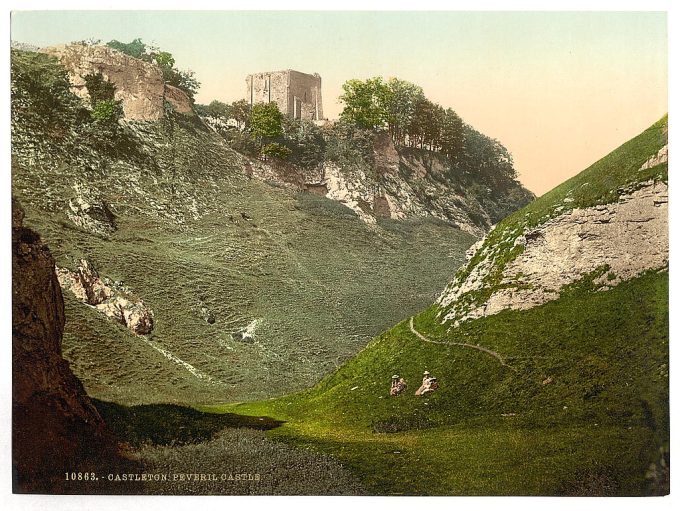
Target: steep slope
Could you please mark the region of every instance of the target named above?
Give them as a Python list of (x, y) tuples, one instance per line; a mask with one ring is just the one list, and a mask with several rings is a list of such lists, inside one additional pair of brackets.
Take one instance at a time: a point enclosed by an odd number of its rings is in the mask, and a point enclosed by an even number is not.
[[(271, 401), (211, 408), (246, 414), (265, 414), (286, 422), (271, 435), (333, 455), (358, 474), (371, 493), (442, 494), (644, 495), (668, 493), (669, 433), (668, 396), (668, 288), (665, 195), (668, 165), (664, 161), (667, 127), (666, 118), (562, 185), (500, 223), (476, 249), (442, 296), (451, 302), (441, 299), (426, 311), (382, 334), (339, 370), (305, 392)], [(561, 248), (570, 255), (573, 267), (556, 273), (552, 262), (524, 276), (506, 272), (516, 260), (525, 270), (534, 258), (520, 259), (531, 252), (532, 232), (541, 231), (548, 237), (556, 225), (573, 224), (577, 237)], [(494, 293), (507, 288), (503, 279), (525, 279), (517, 292), (540, 290), (542, 298), (525, 307), (508, 304), (492, 311), (484, 308)], [(642, 262), (628, 260), (629, 245), (621, 243), (622, 236), (638, 236), (636, 227), (639, 223), (647, 249)], [(439, 378), (440, 388), (426, 398), (414, 396), (424, 369)], [(597, 231), (599, 238), (577, 235), (596, 229), (602, 216), (581, 215), (589, 207), (607, 217), (615, 231)], [(405, 378), (409, 388), (401, 397), (388, 397), (390, 378), (395, 373)], [(566, 283), (548, 292), (539, 286), (548, 275)], [(471, 303), (487, 314), (447, 317), (453, 311), (472, 311)], [(457, 285), (480, 281), (486, 285), (460, 292)], [(624, 209), (638, 197), (644, 197), (634, 212)], [(543, 257), (560, 258), (560, 253), (544, 250)], [(585, 266), (594, 258), (597, 272)], [(528, 246), (515, 242), (523, 234)], [(474, 270), (484, 260), (484, 271)]]
[(592, 274), (595, 283), (605, 289), (650, 269), (664, 268), (668, 262), (667, 116), (616, 151), (533, 203), (527, 208), (505, 219), (483, 240), (469, 250), (469, 263), (462, 267), (438, 300), (445, 320), (457, 324), (468, 319), (494, 314), (508, 308), (526, 309), (559, 297), (561, 289), (587, 274)]
[[(483, 236), (491, 226), (512, 212), (529, 203), (535, 196), (512, 178), (498, 174), (493, 181), (486, 181), (481, 170), (464, 161), (454, 164), (442, 155), (428, 150), (412, 148), (396, 148), (387, 133), (370, 134), (370, 152), (364, 151), (362, 158), (344, 156), (324, 161), (319, 179), (317, 170), (305, 176), (306, 186), (351, 208), (365, 222), (374, 223), (381, 218), (401, 219), (417, 217), (432, 217), (452, 223), (463, 231), (478, 237)], [(343, 141), (335, 140), (338, 136), (331, 128), (328, 143), (342, 145)], [(497, 158), (502, 158), (501, 154), (490, 157), (489, 166), (498, 165)]]
[(372, 226), (360, 221), (353, 211), (336, 202), (292, 187), (248, 177), (248, 159), (231, 150), (194, 115), (182, 115), (165, 103), (164, 118), (154, 121), (125, 120), (111, 127), (93, 120), (83, 102), (73, 94), (64, 68), (46, 54), (14, 51), (12, 65), (12, 142), (13, 192), (26, 208), (26, 222), (47, 240), (62, 275), (77, 275), (85, 262), (106, 287), (134, 297), (153, 312), (153, 331), (139, 336), (65, 289), (64, 354), (93, 397), (130, 404), (170, 401), (198, 402), (261, 398), (306, 388), (350, 357), (374, 335), (432, 302), (439, 291), (440, 283), (462, 260), (463, 252), (475, 239), (447, 222), (431, 218), (396, 220), (386, 218)]

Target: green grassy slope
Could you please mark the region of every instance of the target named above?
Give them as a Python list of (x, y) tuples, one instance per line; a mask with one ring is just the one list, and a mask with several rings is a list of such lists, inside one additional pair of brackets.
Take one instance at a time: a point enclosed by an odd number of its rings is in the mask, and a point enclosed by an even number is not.
[[(641, 495), (668, 491), (668, 274), (666, 270), (646, 273), (604, 292), (596, 292), (589, 275), (563, 290), (559, 299), (525, 311), (511, 310), (465, 323), (454, 329), (439, 323), (436, 304), (414, 318), (415, 329), (432, 341), (465, 343), (484, 347), (500, 354), (509, 368), (487, 353), (467, 347), (425, 342), (412, 333), (407, 320), (379, 336), (347, 364), (307, 391), (274, 400), (200, 408), (206, 411), (268, 416), (286, 423), (268, 434), (296, 445), (304, 445), (332, 455), (358, 474), (369, 492), (393, 494), (510, 494)], [(666, 179), (666, 164), (638, 174), (637, 169), (664, 144), (666, 119), (546, 196), (502, 222), (497, 229), (506, 237), (524, 220), (552, 215), (554, 206), (570, 195), (582, 206), (613, 199), (625, 188), (651, 178)], [(441, 389), (422, 399), (413, 395), (426, 368), (439, 378)], [(406, 378), (409, 388), (403, 396), (388, 398), (390, 378), (394, 372)], [(513, 254), (500, 248), (495, 261), (503, 262)], [(594, 191), (584, 193), (585, 183)]]
[[(385, 221), (373, 228), (361, 222), (351, 210), (334, 201), (245, 177), (242, 158), (196, 119), (170, 113), (164, 121), (128, 123), (111, 131), (98, 126), (70, 92), (63, 68), (47, 56), (26, 52), (13, 52), (12, 158), (13, 162), (12, 190), (26, 210), (26, 224), (40, 232), (59, 265), (74, 269), (80, 257), (89, 259), (102, 276), (125, 282), (155, 312), (155, 327), (148, 339), (137, 337), (65, 293), (67, 324), (63, 342), (64, 353), (91, 396), (124, 404), (240, 400), (270, 397), (308, 387), (339, 366), (378, 333), (429, 304), (474, 238), (441, 221)], [(76, 186), (108, 204), (116, 216), (117, 231), (105, 236), (83, 230), (68, 219), (69, 201), (78, 197)], [(231, 334), (258, 319), (254, 342), (236, 341)], [(195, 367), (198, 377), (163, 352)], [(204, 307), (216, 316), (212, 325), (201, 314)]]
[[(549, 494), (596, 493), (626, 495), (653, 492), (653, 480), (645, 477), (650, 464), (659, 462), (659, 448), (668, 448), (668, 354), (667, 272), (647, 274), (601, 294), (580, 289), (556, 301), (527, 311), (510, 311), (469, 323), (450, 340), (475, 343), (497, 350), (518, 372), (502, 367), (497, 360), (479, 351), (456, 346), (428, 344), (415, 337), (404, 322), (374, 340), (362, 353), (311, 390), (275, 400), (204, 409), (208, 411), (229, 411), (246, 415), (266, 415), (287, 422), (271, 434), (297, 445), (309, 445), (335, 457), (358, 473), (371, 492), (421, 494)], [(441, 388), (427, 399), (412, 395), (425, 368), (440, 378)], [(407, 378), (409, 392), (397, 398), (387, 398), (390, 376), (395, 372)], [(430, 322), (429, 312), (416, 317), (416, 329)]]

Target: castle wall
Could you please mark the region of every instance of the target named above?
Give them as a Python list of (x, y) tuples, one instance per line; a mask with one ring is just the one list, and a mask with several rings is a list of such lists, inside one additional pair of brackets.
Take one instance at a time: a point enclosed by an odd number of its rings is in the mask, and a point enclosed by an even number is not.
[(248, 75), (247, 79), (246, 100), (252, 105), (260, 103), (275, 102), (283, 114), (290, 118), (299, 118), (313, 120), (323, 119), (323, 115), (321, 95), (321, 77), (317, 74), (311, 75), (291, 70), (267, 72)]
[(298, 108), (295, 112), (293, 108), (288, 110), (291, 117), (313, 120), (318, 120), (323, 119), (321, 92), (321, 77), (317, 74), (312, 75), (290, 70), (289, 95), (291, 106), (294, 106), (295, 98), (297, 98)]
[(289, 109), (288, 102), (288, 71), (280, 71), (278, 72), (268, 72), (249, 75), (246, 80), (247, 84), (246, 99), (251, 105), (262, 103), (275, 102), (282, 113), (287, 114)]

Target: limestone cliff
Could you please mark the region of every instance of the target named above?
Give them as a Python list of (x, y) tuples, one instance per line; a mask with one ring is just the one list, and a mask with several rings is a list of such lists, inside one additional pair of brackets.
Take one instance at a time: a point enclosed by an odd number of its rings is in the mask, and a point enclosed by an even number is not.
[[(507, 309), (528, 309), (556, 299), (575, 282), (586, 279), (595, 291), (605, 290), (645, 272), (668, 269), (668, 205), (666, 124), (662, 121), (572, 180), (500, 224), (467, 252), (468, 262), (457, 274), (438, 299), (440, 320), (456, 326), (465, 321), (495, 314)], [(645, 150), (654, 152), (640, 155), (641, 149), (634, 146), (644, 144)], [(661, 143), (665, 144), (656, 151), (653, 146)]]
[(467, 233), (480, 237), (494, 224), (511, 212), (525, 205), (534, 198), (533, 194), (512, 180), (490, 186), (484, 184), (478, 176), (463, 169), (452, 169), (451, 163), (443, 156), (429, 151), (405, 148), (397, 149), (387, 133), (379, 133), (374, 136), (371, 159), (363, 164), (345, 164), (326, 160), (322, 166), (320, 180), (316, 172), (308, 173), (305, 180), (305, 189), (337, 201), (352, 209), (362, 221), (373, 225), (381, 218), (401, 219), (431, 217), (451, 223)]
[(187, 114), (192, 112), (192, 102), (182, 90), (164, 83), (162, 72), (158, 66), (130, 56), (103, 45), (88, 45), (75, 43), (45, 48), (40, 51), (57, 58), (68, 71), (73, 93), (84, 99), (90, 99), (83, 79), (86, 75), (100, 73), (116, 86), (115, 99), (121, 101), (125, 119), (139, 121), (161, 120), (164, 116), (164, 102), (168, 101), (179, 113)]

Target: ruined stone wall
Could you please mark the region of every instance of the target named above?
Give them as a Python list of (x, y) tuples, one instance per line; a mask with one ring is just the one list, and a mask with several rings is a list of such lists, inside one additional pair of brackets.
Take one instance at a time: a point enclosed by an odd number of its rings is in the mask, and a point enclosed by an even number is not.
[[(290, 70), (289, 86), (289, 103), (294, 109), (288, 113), (293, 117), (313, 120), (318, 120), (323, 119), (321, 92), (321, 77), (317, 74), (312, 75)], [(296, 98), (299, 110), (296, 113), (294, 110)]]
[(277, 72), (266, 72), (249, 75), (246, 80), (247, 84), (246, 99), (251, 105), (262, 103), (275, 102), (283, 114), (290, 116), (288, 100), (288, 71), (279, 71)]
[(275, 102), (282, 113), (290, 118), (299, 118), (313, 120), (323, 119), (323, 114), (321, 92), (321, 77), (317, 74), (312, 75), (290, 70), (270, 72), (251, 74), (246, 79), (246, 99), (251, 105), (262, 103)]

